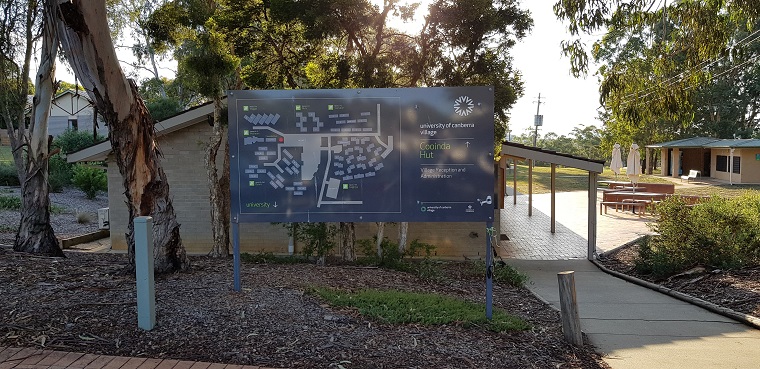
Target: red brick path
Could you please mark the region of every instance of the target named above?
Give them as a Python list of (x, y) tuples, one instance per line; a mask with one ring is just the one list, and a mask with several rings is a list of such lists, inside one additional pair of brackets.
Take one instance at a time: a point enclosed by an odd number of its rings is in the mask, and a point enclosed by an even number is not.
[(62, 369), (66, 368), (87, 369), (208, 369), (267, 369), (259, 366), (248, 366), (163, 359), (135, 358), (98, 355), (26, 348), (9, 348), (0, 346), (0, 369)]

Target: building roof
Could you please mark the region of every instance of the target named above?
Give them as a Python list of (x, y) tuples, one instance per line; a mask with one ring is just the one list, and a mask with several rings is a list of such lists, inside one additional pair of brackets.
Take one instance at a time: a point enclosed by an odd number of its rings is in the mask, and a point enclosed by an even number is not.
[(646, 145), (647, 148), (701, 148), (707, 145), (717, 141), (721, 141), (721, 139), (706, 137), (696, 137), (692, 138), (681, 139), (657, 144)]
[(760, 139), (725, 139), (708, 144), (703, 147), (710, 148), (760, 148)]
[(646, 148), (760, 148), (760, 139), (722, 139), (703, 137), (696, 137), (694, 138), (690, 138), (666, 142), (658, 144), (647, 145)]
[(599, 160), (586, 158), (544, 149), (524, 145), (513, 142), (502, 142), (502, 155), (524, 159), (528, 159), (557, 164), (565, 166), (590, 171), (588, 172), (602, 173), (604, 164), (604, 160)]
[[(211, 102), (191, 108), (171, 117), (165, 119), (155, 124), (156, 134), (159, 137), (195, 124), (208, 121), (208, 116), (213, 114), (214, 106), (212, 102)], [(67, 154), (67, 161), (71, 163), (77, 162), (96, 161), (104, 161), (111, 151), (111, 142), (107, 140), (98, 144)], [(226, 104), (226, 98), (223, 98), (223, 104)]]

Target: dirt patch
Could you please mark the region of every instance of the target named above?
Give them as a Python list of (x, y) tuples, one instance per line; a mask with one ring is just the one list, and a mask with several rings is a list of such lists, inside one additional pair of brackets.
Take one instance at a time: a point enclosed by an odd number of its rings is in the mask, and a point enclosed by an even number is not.
[(41, 347), (98, 354), (167, 358), (277, 367), (324, 368), (342, 366), (346, 368), (602, 368), (607, 367), (590, 346), (576, 348), (563, 341), (558, 313), (534, 298), (527, 290), (496, 285), (494, 289), (494, 305), (529, 321), (533, 327), (529, 332), (495, 333), (479, 328), (466, 328), (455, 325), (431, 327), (412, 325), (393, 325), (364, 319), (354, 310), (334, 310), (307, 292), (310, 287), (323, 286), (345, 289), (375, 288), (433, 292), (480, 302), (484, 300), (484, 284), (467, 263), (443, 263), (444, 279), (435, 281), (423, 280), (411, 274), (390, 270), (335, 266), (256, 264), (242, 264), (243, 293), (231, 291), (232, 272), (231, 261), (192, 257), (192, 271), (156, 278), (158, 327), (148, 333), (136, 327), (135, 277), (122, 272), (127, 264), (125, 255), (67, 252), (67, 259), (37, 258), (0, 248), (0, 294), (4, 300), (0, 307), (0, 346)]
[(760, 267), (746, 268), (738, 270), (728, 271), (702, 266), (696, 266), (688, 271), (666, 279), (655, 279), (648, 275), (637, 273), (634, 264), (638, 255), (639, 245), (634, 244), (624, 247), (607, 256), (600, 257), (598, 261), (609, 269), (655, 283), (727, 308), (760, 318)]

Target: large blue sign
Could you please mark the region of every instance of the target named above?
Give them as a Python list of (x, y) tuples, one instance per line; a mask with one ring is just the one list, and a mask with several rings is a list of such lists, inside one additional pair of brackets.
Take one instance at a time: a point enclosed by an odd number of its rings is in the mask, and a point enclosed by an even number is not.
[(494, 211), (493, 142), (494, 125), (493, 90), (488, 87), (457, 87), (451, 88), (367, 89), (335, 90), (230, 91), (228, 95), (230, 126), (232, 217), (239, 222), (380, 221), (492, 221)]

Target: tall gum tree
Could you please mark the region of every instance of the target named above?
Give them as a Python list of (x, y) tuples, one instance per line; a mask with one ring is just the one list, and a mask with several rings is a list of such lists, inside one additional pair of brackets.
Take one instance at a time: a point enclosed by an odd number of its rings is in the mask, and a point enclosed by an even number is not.
[[(22, 196), (21, 218), (14, 244), (15, 251), (54, 256), (64, 256), (50, 223), (50, 211), (48, 177), (49, 141), (48, 134), (48, 120), (52, 96), (56, 88), (54, 81), (55, 63), (58, 47), (58, 39), (54, 24), (45, 18), (42, 29), (42, 44), (40, 52), (40, 63), (35, 79), (35, 93), (32, 101), (30, 126), (25, 128), (23, 108), (17, 117), (18, 130), (13, 130), (10, 114), (6, 114), (6, 122), (21, 186)], [(34, 2), (27, 2), (25, 25), (26, 41), (26, 50), (20, 79), (22, 86), (20, 97), (25, 99), (28, 88), (26, 77), (29, 73), (32, 45), (34, 41), (33, 32), (38, 3)]]
[(75, 73), (110, 128), (110, 142), (123, 182), (129, 215), (127, 236), (130, 261), (134, 264), (134, 230), (133, 219), (138, 216), (153, 216), (153, 231), (155, 270), (160, 273), (187, 269), (189, 265), (169, 191), (169, 185), (160, 161), (160, 153), (156, 144), (155, 122), (139, 96), (135, 82), (126, 78), (119, 64), (109, 31), (104, 0), (46, 0), (46, 6), (50, 7), (59, 34), (63, 52)]

